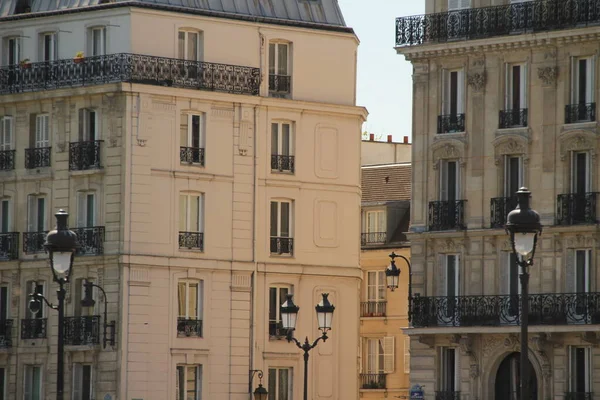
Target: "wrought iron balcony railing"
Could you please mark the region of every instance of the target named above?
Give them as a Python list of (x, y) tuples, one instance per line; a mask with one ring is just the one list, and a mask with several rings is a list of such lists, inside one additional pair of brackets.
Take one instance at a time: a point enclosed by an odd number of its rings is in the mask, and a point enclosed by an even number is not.
[(454, 40), (468, 40), (502, 36), (530, 32), (539, 32), (582, 27), (597, 24), (600, 20), (600, 8), (597, 0), (578, 0), (574, 1), (556, 0), (536, 0), (498, 6), (465, 9), (461, 10), (397, 18), (395, 37), (397, 46), (410, 46), (428, 43), (441, 43)]
[(524, 127), (528, 127), (528, 108), (523, 109), (503, 110), (499, 112), (499, 128), (502, 129)]
[(564, 399), (567, 400), (593, 400), (593, 393), (591, 392), (565, 392), (565, 396)]
[(0, 261), (14, 260), (19, 258), (19, 253), (18, 255), (19, 248), (19, 232), (12, 232), (10, 233), (0, 233)]
[(286, 172), (294, 172), (295, 160), (295, 156), (283, 155), (271, 155), (271, 168), (273, 171)]
[(448, 115), (442, 115), (438, 116), (438, 130), (437, 130), (439, 134), (465, 132), (465, 114), (450, 114)]
[(596, 103), (588, 103), (586, 104), (571, 104), (565, 106), (565, 124), (577, 123), (582, 122), (592, 122), (596, 120), (595, 116), (596, 112)]
[(178, 240), (180, 249), (186, 249), (203, 250), (203, 232), (179, 232)]
[(5, 319), (0, 321), (0, 348), (12, 348), (12, 333), (13, 319)]
[(4, 171), (8, 171), (16, 169), (15, 168), (15, 150), (3, 150), (5, 151), (0, 151), (0, 170)]
[(213, 63), (125, 53), (119, 53), (100, 56), (87, 57), (79, 62), (71, 59), (31, 63), (28, 68), (23, 68), (18, 65), (0, 67), (0, 94), (39, 91), (53, 89), (123, 82), (222, 92), (258, 96), (260, 83), (260, 68)]
[(77, 255), (99, 255), (103, 254), (103, 248), (105, 237), (105, 226), (96, 226), (94, 227), (87, 227), (75, 228), (71, 229), (77, 234), (77, 239), (80, 246), (77, 251)]
[(269, 335), (270, 337), (279, 338), (285, 337), (287, 334), (288, 330), (283, 328), (282, 322), (280, 321), (270, 320), (269, 323)]
[[(493, 326), (520, 325), (520, 295), (451, 296), (433, 297), (422, 297), (417, 295), (413, 297), (412, 305), (413, 327), (470, 326)], [(529, 324), (536, 325), (600, 324), (600, 293), (552, 293), (548, 294), (529, 294)]]
[(65, 345), (79, 346), (82, 345), (95, 345), (99, 344), (100, 334), (99, 335), (100, 327), (100, 316), (94, 316), (65, 317), (63, 329), (64, 329), (64, 341)]
[(456, 200), (454, 201), (439, 201), (429, 202), (429, 231), (460, 230), (465, 229), (464, 220), (464, 215), (466, 200)]
[(277, 96), (278, 95), (288, 95), (291, 91), (291, 76), (286, 75), (282, 75), (270, 74), (269, 77), (269, 92), (273, 95)]
[(80, 170), (101, 169), (101, 148), (102, 140), (97, 140), (95, 141), (85, 141), (70, 143), (69, 146), (69, 170)]
[(435, 394), (435, 400), (460, 400), (460, 392), (456, 391), (436, 391)]
[(558, 195), (557, 204), (557, 225), (593, 224), (599, 223), (596, 216), (597, 210), (597, 192), (584, 193), (562, 194)]
[(293, 238), (287, 237), (270, 237), (270, 253), (274, 254), (283, 255), (281, 254), (289, 255), (293, 255)]
[(517, 198), (514, 196), (510, 197), (506, 197), (492, 198), (490, 207), (491, 211), (491, 228), (503, 228), (506, 222), (506, 218), (509, 212), (515, 209), (517, 205)]
[(361, 317), (382, 317), (386, 316), (386, 311), (387, 301), (368, 301), (366, 302), (361, 302)]
[(33, 148), (25, 149), (25, 169), (32, 169), (46, 167), (50, 167), (51, 163), (51, 147), (47, 147), (43, 148)]
[(48, 231), (40, 231), (38, 232), (23, 232), (23, 252), (27, 254), (31, 254), (43, 252), (45, 251), (43, 245)]
[(382, 373), (367, 373), (365, 374), (360, 374), (361, 385), (361, 389), (386, 389), (386, 374)]
[(205, 148), (185, 147), (180, 147), (180, 159), (181, 163), (196, 164), (203, 166), (205, 165)]
[(47, 318), (34, 318), (32, 319), (21, 319), (21, 339), (42, 339), (47, 337)]
[(361, 246), (364, 246), (378, 244), (385, 244), (387, 240), (387, 232), (368, 232), (364, 233), (361, 233)]
[(177, 332), (178, 336), (193, 337), (203, 337), (203, 322), (201, 319), (193, 318), (179, 317), (177, 321)]

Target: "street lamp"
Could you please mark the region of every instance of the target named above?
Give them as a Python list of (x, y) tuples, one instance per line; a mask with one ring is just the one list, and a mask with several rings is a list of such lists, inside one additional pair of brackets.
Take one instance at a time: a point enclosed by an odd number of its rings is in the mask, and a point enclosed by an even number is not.
[(399, 257), (403, 259), (407, 264), (409, 273), (408, 298), (408, 321), (410, 322), (412, 318), (412, 275), (411, 264), (409, 260), (405, 256), (396, 254), (393, 251), (389, 256), (391, 259), (390, 264), (385, 271), (387, 286), (392, 292), (399, 287), (399, 277), (402, 271), (395, 265), (395, 258)]
[(315, 308), (317, 314), (318, 328), (322, 331), (322, 335), (310, 344), (307, 336), (304, 343), (299, 342), (293, 335), (296, 325), (299, 308), (293, 302), (293, 295), (288, 293), (286, 302), (282, 304), (280, 309), (283, 328), (287, 330), (287, 341), (296, 343), (297, 347), (304, 351), (304, 400), (308, 400), (307, 384), (309, 351), (316, 347), (321, 339), (324, 343), (328, 338), (327, 333), (332, 327), (332, 319), (335, 308), (328, 300), (328, 293), (322, 293), (322, 300)]
[(257, 372), (260, 381), (258, 386), (253, 393), (254, 399), (255, 400), (267, 400), (268, 396), (268, 391), (264, 388), (262, 384), (263, 372), (262, 370), (251, 370), (250, 373), (251, 373), (249, 387), (251, 392), (252, 386), (252, 381), (254, 377), (254, 376)]
[[(93, 298), (93, 287), (97, 288), (103, 293), (104, 299), (103, 343), (103, 348), (106, 348), (108, 342), (110, 342), (111, 346), (115, 346), (115, 337), (116, 321), (112, 321), (108, 324), (107, 313), (107, 298), (106, 293), (102, 287), (91, 282), (86, 280), (84, 284), (83, 283), (85, 289), (84, 294), (84, 299), (81, 300), (82, 307), (92, 307), (95, 305), (95, 301)], [(110, 339), (107, 335), (107, 329), (111, 329), (110, 335)]]
[(521, 343), (520, 366), (520, 396), (521, 400), (529, 399), (529, 371), (528, 348), (528, 294), (529, 274), (528, 267), (532, 266), (538, 236), (542, 231), (539, 214), (534, 210), (530, 208), (530, 202), (531, 192), (526, 188), (522, 186), (516, 194), (518, 203), (517, 207), (508, 214), (505, 228), (510, 237), (511, 245), (518, 264), (521, 268), (520, 280), (521, 284), (521, 335), (520, 339)]

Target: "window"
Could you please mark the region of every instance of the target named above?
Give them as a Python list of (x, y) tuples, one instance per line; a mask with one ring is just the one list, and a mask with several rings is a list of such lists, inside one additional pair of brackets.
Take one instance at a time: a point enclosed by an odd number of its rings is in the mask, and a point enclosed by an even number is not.
[(91, 56), (102, 56), (106, 54), (106, 27), (94, 27), (89, 30), (89, 52)]
[(186, 163), (204, 165), (205, 130), (205, 119), (203, 114), (194, 114), (190, 115), (184, 114), (181, 117), (180, 148), (180, 161)]
[(9, 318), (9, 306), (10, 308), (9, 299), (9, 290), (8, 285), (0, 285), (0, 321), (4, 321)]
[(269, 368), (268, 373), (268, 400), (292, 400), (292, 368)]
[(0, 367), (0, 400), (5, 400), (7, 399), (6, 386), (7, 388), (6, 375), (6, 368), (2, 367)]
[(395, 338), (391, 336), (381, 338), (367, 339), (367, 357), (366, 368), (367, 374), (375, 374), (394, 373), (394, 350)]
[(77, 195), (77, 227), (81, 228), (86, 227), (92, 227), (96, 226), (96, 196), (94, 192), (79, 192)]
[(271, 239), (270, 248), (271, 253), (280, 254), (292, 254), (293, 249), (291, 236), (292, 228), (291, 224), (292, 220), (292, 203), (289, 201), (271, 201), (270, 214), (270, 233)]
[(5, 116), (0, 118), (0, 151), (5, 151), (12, 150), (13, 146), (12, 147), (13, 139), (13, 130), (14, 124), (12, 116)]
[(374, 211), (368, 211), (364, 214), (366, 219), (365, 224), (366, 231), (364, 236), (363, 244), (379, 243), (386, 243), (387, 229), (386, 210), (376, 210)]
[(470, 0), (448, 0), (448, 9), (449, 11), (470, 8)]
[(35, 115), (35, 123), (33, 135), (32, 140), (32, 147), (37, 148), (46, 148), (50, 147), (49, 124), (49, 115), (45, 114)]
[(523, 108), (527, 108), (526, 92), (527, 86), (526, 80), (527, 78), (527, 72), (526, 65), (522, 64), (507, 64), (506, 67), (505, 110), (519, 110)]
[(58, 55), (57, 34), (54, 32), (48, 32), (40, 34), (40, 60), (46, 62), (51, 61), (55, 61), (58, 59)]
[(573, 397), (576, 398), (585, 398), (583, 394), (592, 392), (592, 373), (591, 352), (591, 348), (587, 347), (569, 346), (569, 376), (568, 389), (570, 393), (581, 393), (580, 397)]
[(594, 102), (594, 63), (595, 65), (593, 57), (581, 57), (573, 59), (572, 73), (572, 104), (588, 104)]
[(177, 329), (178, 335), (202, 337), (203, 290), (203, 281), (180, 281), (178, 284), (178, 320)]
[(285, 95), (290, 93), (291, 85), (290, 60), (290, 45), (286, 43), (273, 42), (269, 44), (269, 90), (271, 94), (280, 95)]
[(26, 365), (24, 368), (24, 400), (42, 400), (42, 367), (39, 365)]
[(411, 341), (410, 336), (405, 336), (404, 339), (404, 373), (409, 375), (410, 371), (410, 343)]
[(441, 160), (440, 177), (440, 201), (449, 201), (449, 202), (458, 200), (459, 190), (459, 165), (457, 160)]
[(46, 219), (46, 201), (45, 197), (41, 196), (33, 195), (28, 195), (28, 232), (43, 232), (47, 230)]
[(26, 315), (26, 319), (41, 319), (45, 317), (45, 307), (41, 307), (40, 311), (37, 313), (32, 313), (29, 309), (28, 305), (29, 301), (29, 294), (36, 293), (43, 295), (45, 295), (44, 286), (44, 282), (31, 281), (27, 281), (26, 284), (25, 305)]
[(202, 46), (203, 36), (201, 32), (185, 31), (179, 31), (178, 36), (178, 58), (183, 60), (198, 61), (202, 61)]
[(457, 311), (457, 301), (456, 297), (459, 295), (460, 289), (459, 281), (460, 275), (460, 257), (456, 254), (447, 254), (442, 256), (442, 274), (439, 278), (442, 280), (441, 291), (442, 296), (446, 297), (446, 305), (445, 310), (441, 310), (444, 314), (439, 316), (441, 325), (458, 325), (459, 321), (455, 320), (459, 318)]
[(591, 250), (586, 249), (584, 250), (575, 250), (575, 259), (574, 282), (572, 289), (574, 293), (582, 294), (590, 292), (590, 274), (591, 254)]
[(179, 221), (180, 227), (180, 231), (185, 232), (203, 232), (203, 195), (187, 194), (180, 194), (180, 216)]
[(443, 86), (442, 109), (442, 114), (456, 116), (464, 113), (464, 72), (461, 68), (460, 70), (443, 70)]
[(386, 297), (387, 284), (386, 282), (385, 271), (367, 271), (367, 301), (384, 301)]
[(17, 65), (21, 60), (21, 41), (19, 37), (9, 37), (4, 39), (5, 51), (4, 60), (6, 65)]
[[(74, 316), (80, 317), (83, 316), (93, 316), (95, 313), (95, 306), (91, 307), (83, 307), (81, 302), (85, 297), (85, 285), (86, 281), (91, 282), (95, 280), (88, 278), (79, 278), (74, 281), (74, 307)], [(92, 287), (92, 299), (96, 300), (96, 289)]]
[(439, 390), (443, 392), (455, 392), (459, 391), (458, 386), (459, 379), (458, 368), (458, 354), (455, 348), (445, 347), (440, 347), (440, 376), (439, 383), (440, 385)]
[(94, 141), (98, 139), (98, 120), (97, 111), (90, 109), (79, 109), (79, 141)]
[(176, 400), (202, 400), (202, 365), (193, 366), (183, 365), (178, 365), (176, 371)]
[(92, 366), (89, 364), (73, 363), (73, 381), (72, 400), (91, 400), (95, 397), (93, 395), (92, 384)]
[[(523, 160), (521, 156), (506, 155), (504, 158), (504, 167), (505, 197), (515, 197), (517, 192), (523, 185)], [(510, 209), (511, 211), (514, 207)]]
[(586, 193), (591, 192), (591, 159), (589, 151), (571, 152), (571, 193), (583, 195)]
[(11, 217), (10, 212), (11, 208), (10, 199), (2, 199), (0, 202), (0, 233), (9, 233), (11, 230)]
[(294, 172), (294, 161), (292, 145), (292, 129), (290, 123), (282, 122), (275, 122), (271, 124), (271, 169), (274, 170), (290, 172)]
[(278, 337), (285, 336), (287, 332), (282, 329), (281, 318), (280, 307), (286, 300), (287, 295), (292, 292), (290, 287), (284, 287), (274, 286), (269, 288), (269, 335), (272, 337)]

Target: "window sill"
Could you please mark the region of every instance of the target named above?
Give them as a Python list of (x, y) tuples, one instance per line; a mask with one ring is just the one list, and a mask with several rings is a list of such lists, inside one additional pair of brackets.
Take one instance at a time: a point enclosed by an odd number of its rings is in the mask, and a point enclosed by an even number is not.
[(178, 250), (182, 252), (203, 253), (204, 253), (204, 249), (196, 248), (179, 248)]
[(105, 170), (102, 166), (98, 168), (89, 169), (81, 170), (69, 170), (69, 172), (71, 176), (85, 176), (99, 174), (105, 174)]
[(466, 131), (461, 131), (463, 132), (450, 132), (446, 133), (436, 132), (434, 137), (434, 141), (449, 139), (465, 139), (466, 137)]
[(199, 167), (203, 168), (205, 167), (205, 163), (192, 163), (180, 161), (180, 165), (182, 166), (193, 167)]
[(277, 258), (294, 258), (294, 255), (289, 253), (284, 253), (280, 254), (276, 253), (270, 253), (270, 257)]
[(269, 335), (269, 341), (274, 341), (272, 342), (278, 341), (282, 341), (286, 340), (286, 336), (273, 336)]
[(100, 344), (82, 345), (71, 345), (65, 344), (64, 347), (70, 351), (93, 351), (99, 348), (100, 348)]
[(273, 169), (271, 171), (272, 174), (285, 175), (293, 176), (296, 173), (293, 171), (285, 170), (281, 170)]
[(190, 335), (190, 336), (183, 334), (177, 334), (177, 339), (204, 339), (204, 337), (202, 336), (198, 336)]
[(595, 130), (599, 124), (595, 121), (580, 121), (582, 122), (564, 123), (561, 130), (562, 132), (583, 129), (588, 129)]

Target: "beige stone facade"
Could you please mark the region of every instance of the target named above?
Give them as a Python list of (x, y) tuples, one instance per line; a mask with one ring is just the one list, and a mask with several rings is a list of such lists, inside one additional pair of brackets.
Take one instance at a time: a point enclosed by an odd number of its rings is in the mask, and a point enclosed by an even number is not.
[[(598, 27), (581, 24), (583, 14), (573, 15), (573, 2), (538, 1), (534, 2), (427, 0), (425, 16), (401, 18), (397, 21), (397, 51), (413, 63), (413, 188), (410, 241), (413, 270), (414, 315), (413, 326), (405, 331), (411, 336), (411, 383), (425, 385), (426, 400), (467, 399), (497, 400), (507, 398), (517, 390), (514, 356), (520, 351), (518, 298), (520, 291), (517, 272), (503, 225), (507, 214), (516, 204), (513, 196), (518, 186), (526, 186), (532, 191), (532, 207), (541, 214), (544, 231), (537, 245), (530, 281), (529, 354), (533, 376), (534, 399), (592, 399), (599, 391), (600, 353), (598, 349), (599, 300), (597, 191), (600, 184), (596, 155), (599, 147), (596, 98), (598, 91)], [(596, 22), (595, 16), (584, 14)]]
[[(300, 309), (296, 338), (319, 336), (314, 308), (324, 291), (336, 307), (330, 339), (310, 352), (309, 397), (313, 399), (358, 399), (359, 297), (360, 284), (359, 253), (360, 205), (360, 131), (367, 110), (355, 106), (355, 59), (358, 39), (344, 23), (335, 1), (321, 4), (328, 21), (309, 4), (285, 21), (277, 14), (252, 18), (234, 13), (140, 4), (131, 8), (118, 3), (65, 10), (42, 10), (36, 1), (32, 13), (15, 16), (0, 6), (1, 65), (0, 70), (0, 117), (3, 129), (0, 181), (0, 248), (6, 261), (0, 264), (0, 319), (5, 327), (0, 358), (0, 398), (36, 400), (56, 396), (57, 313), (45, 307), (42, 322), (29, 322), (26, 305), (30, 280), (38, 283), (50, 301), (56, 301), (54, 284), (39, 240), (54, 224), (53, 213), (61, 207), (70, 213), (70, 227), (77, 227), (86, 253), (76, 257), (72, 280), (67, 290), (66, 317), (75, 317), (72, 344), (66, 348), (65, 399), (246, 399), (259, 382), (256, 376), (249, 388), (250, 370), (264, 370), (263, 384), (272, 394), (271, 400), (289, 400), (302, 398), (303, 362), (301, 351), (283, 339), (278, 309), (290, 292)], [(116, 344), (102, 348), (103, 298), (96, 293), (96, 309), (83, 311), (79, 305), (81, 278), (89, 278), (106, 290), (109, 320), (116, 320)], [(73, 56), (83, 50), (83, 60)]]

